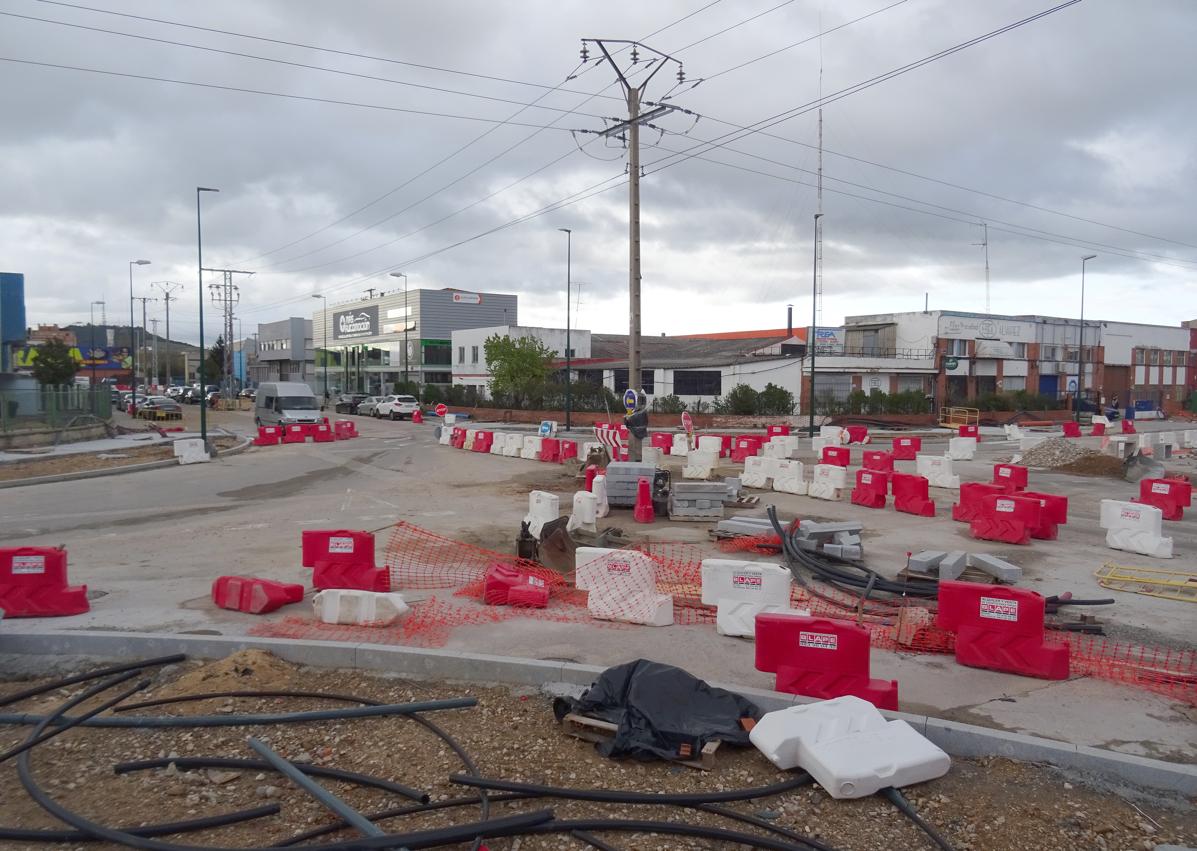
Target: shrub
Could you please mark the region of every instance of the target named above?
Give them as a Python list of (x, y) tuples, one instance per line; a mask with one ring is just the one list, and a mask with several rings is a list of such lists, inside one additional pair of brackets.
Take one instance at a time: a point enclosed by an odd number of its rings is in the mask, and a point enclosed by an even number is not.
[(758, 413), (759, 393), (747, 384), (737, 384), (724, 398), (715, 400), (715, 412), (721, 414), (750, 415)]
[(653, 411), (665, 414), (680, 414), (686, 410), (686, 404), (675, 394), (668, 395), (654, 398), (652, 405)]

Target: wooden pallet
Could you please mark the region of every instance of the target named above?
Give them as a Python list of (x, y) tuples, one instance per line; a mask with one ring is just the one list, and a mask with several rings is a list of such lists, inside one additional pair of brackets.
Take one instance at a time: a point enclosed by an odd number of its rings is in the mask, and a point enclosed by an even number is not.
[[(595, 743), (603, 743), (613, 738), (618, 728), (612, 723), (570, 712), (562, 720), (567, 734), (576, 738)], [(697, 758), (670, 760), (681, 765), (705, 771), (715, 769), (715, 759), (720, 743), (715, 740), (706, 744)]]

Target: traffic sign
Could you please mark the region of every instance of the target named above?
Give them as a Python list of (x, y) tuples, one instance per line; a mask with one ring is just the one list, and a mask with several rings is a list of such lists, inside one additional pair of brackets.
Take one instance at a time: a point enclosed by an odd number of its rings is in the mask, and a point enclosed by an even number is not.
[(438, 403), (434, 410), (435, 414), (439, 417), (443, 417), (447, 414), (448, 410), (447, 406), (443, 403)]
[(681, 421), (683, 429), (688, 435), (693, 433), (694, 428), (691, 414), (687, 411), (684, 411), (681, 416)]
[(623, 395), (623, 402), (627, 413), (630, 414), (636, 410), (637, 404), (637, 394), (632, 388), (628, 388)]

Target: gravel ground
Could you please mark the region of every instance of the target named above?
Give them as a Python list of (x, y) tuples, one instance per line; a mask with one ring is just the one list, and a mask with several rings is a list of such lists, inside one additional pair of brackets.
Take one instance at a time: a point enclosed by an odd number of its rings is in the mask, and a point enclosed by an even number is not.
[[(252, 770), (180, 771), (172, 767), (114, 776), (111, 766), (124, 760), (186, 756), (252, 757), (244, 737), (257, 735), (289, 759), (370, 773), (427, 791), (435, 801), (473, 794), (446, 779), (463, 768), (454, 753), (428, 731), (406, 718), (384, 718), (269, 727), (196, 730), (72, 730), (35, 750), (32, 759), (34, 776), (54, 797), (81, 813), (115, 826), (206, 816), (276, 802), (282, 813), (245, 824), (174, 838), (194, 845), (264, 845), (331, 822), (331, 816), (277, 775)], [(716, 769), (707, 773), (661, 763), (616, 762), (599, 757), (590, 745), (564, 735), (553, 721), (549, 699), (537, 693), (376, 677), (345, 671), (317, 671), (294, 667), (255, 650), (209, 664), (187, 663), (160, 671), (151, 687), (136, 699), (229, 690), (296, 689), (349, 693), (396, 702), (468, 695), (479, 699), (477, 708), (430, 714), (471, 752), (484, 776), (568, 786), (661, 792), (719, 790), (775, 783), (785, 778), (752, 749), (721, 751)], [(1040, 767), (999, 759), (959, 760), (945, 778), (906, 790), (912, 804), (960, 850), (1151, 849), (1158, 843), (1193, 844), (1197, 839), (1197, 815), (1182, 801), (1126, 800)], [(815, 837), (838, 849), (915, 849), (932, 847), (890, 804), (878, 798), (837, 802), (814, 786), (771, 798), (731, 805), (736, 810)], [(559, 817), (652, 818), (758, 831), (710, 814), (657, 806), (616, 806), (559, 801), (496, 803), (495, 816), (551, 806)], [(216, 699), (137, 711), (153, 714), (259, 712), (322, 708), (331, 704), (318, 699)], [(6, 826), (61, 827), (21, 792), (13, 760), (0, 766), (0, 823)], [(478, 809), (475, 805), (387, 820), (388, 830), (414, 830), (477, 819)], [(601, 837), (615, 847), (645, 849), (730, 847), (672, 837), (608, 833)], [(326, 781), (327, 786), (363, 812), (410, 804), (392, 794)], [(488, 842), (490, 849), (583, 848), (573, 837), (555, 835)], [(44, 713), (84, 686), (25, 701), (18, 709)], [(26, 731), (0, 728), (0, 750), (19, 742)], [(28, 683), (0, 683), (0, 694), (14, 692)], [(0, 848), (55, 847), (0, 842)]]
[[(135, 446), (92, 454), (86, 453), (66, 454), (5, 463), (0, 466), (0, 482), (20, 479), (119, 467), (170, 459), (174, 457), (172, 445)], [(211, 440), (218, 449), (227, 449), (239, 441), (234, 437), (218, 437)]]

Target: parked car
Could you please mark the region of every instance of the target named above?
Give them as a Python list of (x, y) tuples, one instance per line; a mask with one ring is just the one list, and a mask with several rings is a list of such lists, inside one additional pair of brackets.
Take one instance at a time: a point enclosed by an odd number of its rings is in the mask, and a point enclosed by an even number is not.
[(182, 408), (177, 402), (165, 396), (150, 396), (143, 403), (139, 404), (137, 411), (137, 417), (147, 419), (159, 419), (181, 417), (182, 413)]
[(378, 416), (376, 409), (378, 403), (382, 401), (384, 397), (380, 396), (367, 396), (358, 404), (355, 411), (358, 415), (367, 416)]
[(335, 412), (349, 414), (357, 413), (358, 405), (363, 401), (368, 398), (365, 394), (345, 394), (338, 397), (335, 403), (334, 408)]
[(192, 404), (197, 404), (206, 399), (209, 394), (219, 391), (219, 386), (214, 384), (209, 384), (203, 387), (199, 385), (194, 385), (186, 390), (183, 401)]
[(392, 420), (408, 418), (419, 408), (419, 404), (415, 397), (408, 395), (397, 395), (393, 394), (385, 397), (375, 407), (375, 417), (388, 417)]
[(145, 403), (148, 397), (140, 393), (137, 394), (135, 400), (132, 392), (128, 391), (122, 394), (120, 405), (120, 409), (129, 414), (132, 405), (134, 404), (139, 408)]

